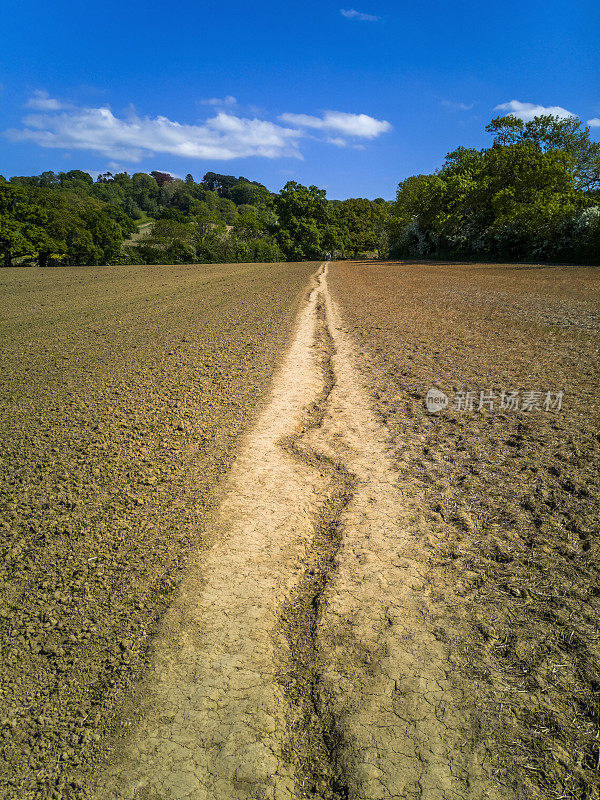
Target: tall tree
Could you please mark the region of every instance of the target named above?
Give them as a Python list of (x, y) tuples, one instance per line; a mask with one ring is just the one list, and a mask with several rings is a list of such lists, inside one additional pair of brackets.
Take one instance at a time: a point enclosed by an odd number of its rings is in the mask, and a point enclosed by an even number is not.
[(306, 187), (291, 180), (284, 186), (276, 200), (276, 208), (279, 218), (278, 242), (289, 260), (317, 259), (334, 250), (339, 240), (339, 232), (334, 228), (331, 207), (326, 198), (326, 191), (315, 186)]
[(512, 115), (493, 119), (485, 129), (494, 136), (494, 144), (504, 146), (526, 142), (530, 142), (543, 153), (550, 151), (560, 151), (568, 153), (573, 160), (573, 170), (578, 189), (594, 191), (600, 189), (600, 143), (592, 141), (590, 137), (590, 128), (579, 119), (575, 117), (562, 118), (554, 115), (540, 115), (526, 122)]

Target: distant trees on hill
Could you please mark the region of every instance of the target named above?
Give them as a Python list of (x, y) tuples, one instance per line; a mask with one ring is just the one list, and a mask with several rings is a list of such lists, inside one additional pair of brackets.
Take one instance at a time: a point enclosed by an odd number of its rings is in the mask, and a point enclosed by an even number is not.
[(69, 188), (58, 191), (42, 186), (11, 184), (0, 184), (0, 256), (4, 266), (10, 266), (17, 259), (36, 259), (40, 266), (56, 264), (105, 264), (116, 263), (120, 257), (122, 239), (137, 229), (135, 222), (120, 209)]
[[(40, 264), (175, 263), (319, 259), (328, 253), (340, 257), (357, 255), (365, 251), (384, 252), (386, 245), (385, 221), (390, 204), (382, 200), (327, 201), (324, 190), (290, 182), (276, 195), (263, 185), (245, 178), (208, 172), (199, 183), (189, 173), (183, 181), (165, 172), (100, 174), (95, 182), (87, 172), (74, 170), (60, 173), (46, 172), (38, 176), (19, 176), (0, 181), (0, 255), (5, 266), (35, 260)], [(140, 222), (151, 223), (146, 235), (130, 239)]]

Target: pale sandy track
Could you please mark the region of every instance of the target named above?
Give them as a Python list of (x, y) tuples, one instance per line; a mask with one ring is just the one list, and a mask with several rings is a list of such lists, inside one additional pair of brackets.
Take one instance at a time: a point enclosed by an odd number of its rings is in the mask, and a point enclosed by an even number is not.
[[(212, 523), (215, 544), (203, 564), (191, 573), (166, 619), (156, 646), (156, 662), (135, 727), (120, 758), (97, 792), (99, 796), (175, 800), (275, 800), (308, 797), (336, 800), (495, 798), (493, 783), (484, 770), (485, 752), (470, 733), (469, 720), (448, 680), (443, 651), (430, 629), (418, 559), (413, 558), (414, 534), (422, 524), (418, 511), (401, 505), (382, 432), (374, 420), (353, 365), (354, 355), (326, 286), (326, 267), (320, 274), (298, 321), (294, 340), (274, 384), (270, 402), (248, 436), (223, 488), (223, 500)], [(293, 651), (296, 626), (303, 645)], [(307, 609), (315, 618), (302, 627)]]

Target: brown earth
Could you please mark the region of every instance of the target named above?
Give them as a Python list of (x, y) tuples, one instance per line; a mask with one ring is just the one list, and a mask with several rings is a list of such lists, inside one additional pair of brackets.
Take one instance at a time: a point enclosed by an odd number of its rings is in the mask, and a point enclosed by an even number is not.
[[(599, 797), (599, 728), (598, 419), (599, 272), (592, 269), (490, 265), (337, 263), (320, 269), (298, 314), (291, 344), (279, 360), (303, 288), (317, 265), (246, 265), (11, 272), (9, 329), (2, 348), (8, 367), (4, 473), (8, 488), (3, 632), (4, 774), (12, 782), (5, 795), (151, 800), (471, 800)], [(564, 391), (563, 410), (478, 410), (479, 391)], [(432, 386), (450, 395), (450, 408), (428, 414), (424, 396)], [(474, 410), (457, 411), (452, 402), (460, 389), (474, 392)]]
[(123, 722), (122, 713), (133, 686), (148, 665), (148, 645), (176, 589), (190, 553), (199, 556), (209, 544), (203, 528), (216, 484), (232, 463), (239, 437), (257, 414), (281, 356), (309, 278), (318, 265), (306, 264), (235, 265), (33, 269), (13, 269), (0, 272), (2, 300), (0, 414), (1, 485), (0, 490), (0, 796), (8, 798), (77, 797), (86, 793), (87, 775), (96, 771), (104, 741)]
[[(600, 665), (599, 414), (600, 270), (592, 268), (496, 265), (336, 263), (329, 270), (332, 296), (340, 305), (344, 328), (356, 343), (362, 378), (386, 435), (404, 504), (421, 512), (425, 518), (409, 527), (411, 558), (424, 578), (423, 617), (418, 637), (432, 632), (443, 650), (451, 704), (472, 720), (472, 730), (484, 747), (494, 777), (519, 798), (600, 798)], [(520, 411), (477, 409), (480, 390), (564, 391), (563, 409)], [(446, 410), (432, 415), (425, 409), (425, 395), (432, 386), (446, 393), (452, 402)], [(459, 390), (476, 392), (475, 411), (457, 411), (453, 402)], [(448, 712), (448, 703), (439, 704), (440, 715)]]
[(270, 400), (244, 441), (222, 488), (222, 499), (209, 524), (215, 542), (209, 554), (190, 570), (156, 637), (155, 656), (137, 707), (129, 713), (130, 729), (113, 747), (109, 770), (100, 773), (94, 796), (132, 800), (381, 800), (490, 800), (511, 795), (492, 771), (488, 748), (468, 696), (455, 689), (445, 647), (430, 620), (429, 579), (414, 551), (414, 535), (428, 536), (428, 526), (421, 509), (407, 503), (399, 488), (383, 426), (372, 416), (367, 395), (355, 370), (356, 353), (329, 295), (326, 269), (322, 269), (297, 322), (295, 337), (273, 385)]

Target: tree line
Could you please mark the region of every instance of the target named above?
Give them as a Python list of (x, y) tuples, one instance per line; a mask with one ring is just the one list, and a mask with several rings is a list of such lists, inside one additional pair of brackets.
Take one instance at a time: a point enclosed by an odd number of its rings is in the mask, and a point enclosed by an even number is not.
[(412, 176), (400, 182), (395, 202), (363, 199), (327, 200), (325, 190), (290, 181), (276, 194), (252, 179), (209, 172), (198, 182), (189, 174), (182, 180), (164, 172), (101, 174), (95, 178), (81, 170), (0, 179), (0, 260), (6, 266), (23, 263), (82, 265), (130, 263), (150, 264), (301, 260), (365, 257), (574, 261), (600, 264), (600, 144), (592, 141), (589, 128), (573, 117), (539, 116), (527, 123), (511, 115), (494, 119), (485, 129), (492, 135), (491, 147), (479, 149), (460, 147), (447, 155), (442, 166), (433, 174)]
[(8, 181), (0, 177), (0, 254), (5, 266), (36, 261), (41, 267), (53, 264), (76, 265), (131, 263), (208, 263), (256, 261), (313, 260), (328, 256), (342, 258), (366, 254), (377, 256), (387, 253), (390, 203), (383, 200), (350, 199), (343, 201), (328, 201), (325, 190), (289, 181), (277, 195), (263, 185), (245, 178), (209, 172), (197, 183), (191, 174), (180, 180), (165, 172), (101, 174), (95, 179), (79, 169), (61, 173), (45, 172), (37, 176), (15, 176)]
[(460, 147), (447, 155), (443, 165), (434, 174), (412, 176), (400, 183), (392, 214), (390, 230), (390, 256), (395, 257), (533, 261), (572, 261), (600, 264), (600, 144), (591, 140), (589, 128), (573, 116), (565, 119), (550, 115), (541, 115), (527, 122), (511, 115), (494, 119), (485, 129), (494, 137), (491, 146), (480, 150)]

